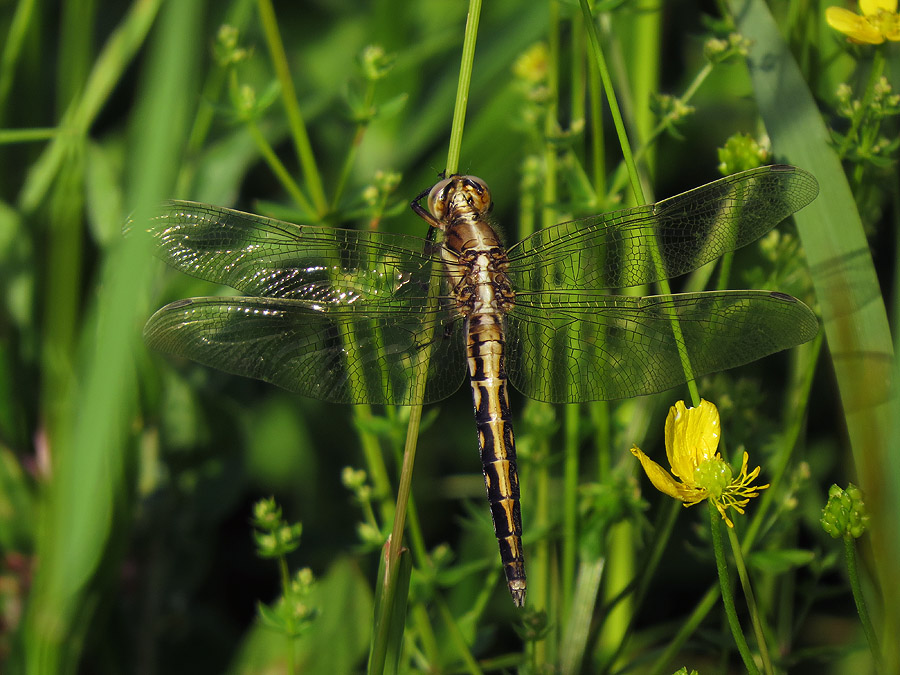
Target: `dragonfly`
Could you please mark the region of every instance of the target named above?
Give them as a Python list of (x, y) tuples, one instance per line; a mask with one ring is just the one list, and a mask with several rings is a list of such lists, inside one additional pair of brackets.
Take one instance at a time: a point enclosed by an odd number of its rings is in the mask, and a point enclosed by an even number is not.
[(622, 399), (664, 391), (702, 375), (739, 366), (812, 339), (818, 331), (817, 317), (800, 299), (769, 290), (730, 290), (642, 296), (610, 293), (683, 275), (755, 240), (814, 199), (819, 187), (812, 174), (791, 165), (772, 165), (738, 173), (659, 202), (565, 222), (540, 230), (505, 249), (489, 220), (493, 200), (487, 185), (476, 176), (448, 176), (412, 200), (412, 209), (430, 225), (426, 239), (393, 233), (295, 224), (220, 207), (185, 201), (166, 202), (146, 223), (158, 256), (179, 271), (235, 289), (241, 296), (198, 297), (176, 301), (155, 312), (143, 331), (150, 347), (235, 374), (263, 380), (308, 397), (343, 404), (421, 405), (444, 400), (469, 379), (485, 485), (508, 588), (516, 606), (524, 606), (526, 587), (517, 465), (508, 384), (535, 400), (558, 403)]

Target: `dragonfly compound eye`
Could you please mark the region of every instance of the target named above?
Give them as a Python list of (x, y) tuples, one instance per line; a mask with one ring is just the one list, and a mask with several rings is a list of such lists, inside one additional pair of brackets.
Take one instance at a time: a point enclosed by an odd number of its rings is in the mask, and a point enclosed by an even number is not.
[(480, 213), (488, 213), (492, 207), (492, 200), (490, 191), (485, 182), (481, 179), (475, 176), (468, 175), (460, 177), (460, 189), (464, 191), (471, 206)]
[(452, 191), (450, 188), (453, 178), (446, 178), (434, 185), (429, 194), (427, 201), (428, 211), (438, 220), (442, 220), (445, 213), (447, 204)]

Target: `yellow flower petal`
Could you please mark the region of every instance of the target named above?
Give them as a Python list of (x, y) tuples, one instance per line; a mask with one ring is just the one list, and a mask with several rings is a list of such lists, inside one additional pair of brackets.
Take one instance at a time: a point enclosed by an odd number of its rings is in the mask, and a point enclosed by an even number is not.
[(897, 0), (860, 0), (859, 5), (862, 13), (867, 16), (877, 14), (880, 9), (891, 13), (896, 13), (898, 4)]
[(900, 41), (900, 15), (896, 14), (887, 15), (882, 15), (878, 28), (879, 30), (885, 38), (891, 41)]
[(638, 458), (648, 478), (656, 489), (665, 494), (680, 501), (691, 504), (699, 502), (707, 496), (706, 491), (700, 490), (676, 481), (670, 473), (666, 471), (658, 464), (652, 460), (635, 445), (631, 449), (632, 454)]
[(869, 44), (881, 44), (884, 40), (884, 36), (864, 17), (839, 7), (828, 7), (826, 11), (826, 22), (834, 29), (847, 35), (852, 41)]
[(701, 399), (700, 405), (694, 408), (686, 408), (684, 401), (678, 401), (670, 410), (665, 423), (665, 443), (667, 455), (674, 475), (686, 483), (693, 485), (695, 469), (704, 461), (715, 457), (720, 437), (719, 416), (716, 405)]

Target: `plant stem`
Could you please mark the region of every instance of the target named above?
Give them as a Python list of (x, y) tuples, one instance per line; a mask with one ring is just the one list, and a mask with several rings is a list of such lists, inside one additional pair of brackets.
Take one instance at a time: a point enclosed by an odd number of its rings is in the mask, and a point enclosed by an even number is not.
[[(331, 204), (331, 212), (338, 211), (339, 204), (353, 167), (358, 151), (370, 122), (367, 118), (358, 123), (339, 176)], [(369, 111), (373, 105), (375, 93), (375, 81), (370, 81), (367, 86), (362, 110)]]
[(405, 524), (417, 443), (418, 431), (421, 420), (422, 405), (411, 406), (410, 415), (398, 489), (394, 519), (391, 537), (388, 543), (386, 555), (384, 591), (379, 613), (376, 621), (377, 631), (374, 640), (369, 672), (374, 673), (383, 673), (387, 651), (395, 593), (400, 554), (402, 547), (402, 537)]
[(481, 0), (470, 0), (465, 31), (458, 84), (453, 117), (446, 169), (447, 176), (457, 172), (462, 141), (462, 137), (468, 100), (481, 7)]
[(449, 609), (445, 600), (441, 597), (436, 597), (436, 605), (439, 612), (446, 625), (449, 635), (450, 641), (454, 646), (458, 655), (462, 658), (464, 665), (465, 671), (473, 675), (483, 675), (483, 672), (473, 655), (455, 618)]
[[(646, 201), (615, 92), (602, 50), (594, 21), (587, 0), (580, 0), (582, 11), (585, 16), (585, 23), (590, 39), (594, 56), (617, 133), (635, 199), (638, 204), (645, 204)], [(700, 399), (689, 358), (684, 343), (683, 334), (677, 316), (671, 315), (670, 320), (674, 338), (687, 381), (690, 397), (694, 406), (699, 405)], [(671, 289), (663, 273), (664, 268), (658, 249), (654, 247), (649, 247), (659, 276), (658, 285), (660, 294), (667, 295), (671, 294)]]
[(855, 540), (851, 535), (845, 534), (843, 538), (845, 557), (852, 592), (863, 630), (873, 657), (876, 672), (882, 672), (881, 653), (877, 637), (870, 618), (860, 582), (856, 555)]
[(6, 129), (0, 130), (0, 145), (4, 145), (16, 143), (51, 140), (60, 132), (56, 127), (50, 127), (48, 128)]
[(245, 121), (246, 126), (251, 136), (264, 159), (278, 179), (298, 205), (312, 214), (314, 209), (275, 152), (259, 128), (254, 119), (248, 117)]
[(681, 623), (678, 631), (655, 661), (648, 671), (648, 675), (660, 675), (665, 672), (670, 672), (667, 668), (680, 651), (689, 638), (700, 626), (705, 618), (716, 604), (720, 593), (715, 586), (711, 586), (688, 617)]
[[(635, 161), (640, 161), (653, 144), (677, 117), (679, 108), (686, 106), (704, 82), (714, 70), (714, 65), (708, 61), (691, 82), (679, 100), (680, 105), (673, 105), (673, 109), (662, 119), (658, 123), (635, 152)], [(624, 188), (625, 178), (624, 166), (620, 165), (615, 172), (606, 200), (609, 201)]]
[(578, 545), (578, 514), (577, 510), (579, 463), (579, 446), (580, 406), (576, 404), (565, 405), (564, 477), (563, 533), (562, 550), (562, 599), (561, 616), (568, 616), (574, 593), (576, 566), (576, 556)]
[(581, 7), (585, 18), (585, 23), (591, 43), (594, 60), (597, 66), (623, 154), (623, 159), (627, 167), (633, 193), (637, 203), (642, 205), (646, 202), (639, 176), (631, 149), (621, 112), (601, 46), (591, 11), (587, 0), (580, 0)]
[(304, 122), (291, 76), (287, 58), (278, 28), (277, 22), (271, 0), (258, 0), (258, 9), (271, 59), (281, 88), (282, 97), (297, 155), (305, 177), (308, 190), (318, 213), (323, 216), (327, 211), (328, 205), (323, 186)]
[(759, 611), (757, 606), (739, 542), (733, 528), (728, 528), (728, 536), (736, 566), (744, 593), (763, 664), (764, 671), (769, 675), (774, 673), (767, 647)]
[(736, 611), (727, 565), (721, 532), (722, 523), (720, 514), (711, 500), (707, 500), (713, 545), (720, 584), (721, 597), (733, 638), (747, 670), (752, 675), (759, 675), (759, 671), (753, 659), (743, 634)]
[(871, 102), (874, 95), (874, 88), (883, 73), (885, 62), (885, 58), (882, 49), (875, 49), (873, 56), (873, 60), (865, 92), (860, 106), (854, 115), (851, 123), (851, 127), (840, 146), (838, 154), (841, 159), (845, 158), (846, 154), (857, 135), (860, 125), (870, 111)]
[[(297, 674), (296, 661), (296, 643), (295, 639), (296, 627), (292, 615), (288, 615), (288, 630), (286, 635), (288, 647), (288, 672), (292, 675)], [(285, 555), (278, 555), (278, 565), (282, 589), (282, 597), (287, 598), (290, 590), (290, 573)]]

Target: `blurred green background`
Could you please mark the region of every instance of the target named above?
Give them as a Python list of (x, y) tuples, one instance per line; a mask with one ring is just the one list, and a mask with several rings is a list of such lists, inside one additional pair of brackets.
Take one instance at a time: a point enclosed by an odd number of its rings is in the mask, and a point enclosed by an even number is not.
[[(366, 512), (340, 479), (344, 466), (373, 468), (363, 451), (383, 452), (392, 487), (405, 430), (404, 410), (375, 410), (373, 415), (288, 394), (274, 387), (150, 353), (141, 342), (141, 327), (155, 309), (172, 300), (227, 291), (165, 269), (139, 239), (122, 238), (123, 223), (165, 198), (190, 199), (305, 222), (424, 235), (424, 224), (408, 210), (408, 200), (433, 183), (445, 164), (467, 5), (446, 0), (273, 2), (274, 15), (316, 169), (302, 166), (263, 20), (255, 0), (4, 1), (0, 5), (0, 544), (0, 671), (114, 673), (287, 672), (285, 637), (257, 622), (257, 603), (271, 603), (280, 594), (277, 568), (255, 556), (250, 523), (254, 501), (273, 494), (289, 520), (303, 522), (301, 545), (287, 562), (315, 571), (318, 617), (299, 641), (299, 673), (363, 671), (371, 637), (379, 543), (390, 529), (393, 493), (375, 492), (375, 530), (358, 531)], [(835, 152), (804, 114), (846, 133), (836, 87), (846, 81), (861, 98), (872, 66), (872, 51), (850, 46), (824, 23), (824, 2), (770, 2), (788, 50), (779, 63), (796, 62), (822, 112), (796, 102), (764, 102), (741, 57), (708, 67), (708, 40), (731, 35), (714, 2), (595, 2), (601, 33), (635, 147), (648, 143), (642, 166), (653, 201), (719, 178), (717, 149), (739, 133), (773, 145), (767, 160), (796, 163), (816, 174), (823, 189), (817, 208), (854, 214), (846, 240), (821, 237), (859, 263), (831, 298), (822, 295), (836, 256), (799, 234), (815, 266), (809, 274), (791, 224), (780, 227), (787, 237), (736, 255), (728, 286), (776, 288), (822, 307), (829, 336), (872, 334), (877, 344), (847, 347), (839, 364), (817, 342), (701, 382), (701, 394), (720, 405), (730, 453), (743, 444), (771, 482), (758, 590), (783, 671), (859, 673), (870, 667), (837, 545), (816, 526), (830, 482), (876, 480), (878, 505), (889, 514), (899, 492), (887, 427), (866, 421), (865, 410), (884, 410), (886, 373), (893, 369), (884, 307), (892, 315), (897, 223), (896, 114), (862, 123), (887, 146), (844, 154), (849, 183), (814, 154)], [(662, 419), (683, 390), (629, 402), (564, 410), (512, 398), (522, 453), (526, 546), (536, 548), (540, 614), (517, 615), (503, 587), (479, 469), (469, 393), (465, 390), (426, 411), (413, 485), (417, 522), (437, 573), (416, 567), (400, 670), (412, 672), (546, 671), (550, 664), (578, 673), (567, 644), (580, 598), (555, 573), (603, 560), (605, 577), (587, 605), (578, 660), (586, 673), (628, 665), (644, 673), (717, 577), (696, 513), (679, 511), (662, 564), (642, 589), (644, 601), (607, 604), (640, 573), (670, 505), (651, 493), (628, 450), (634, 442), (662, 461)], [(496, 220), (510, 243), (525, 223), (550, 212), (560, 220), (629, 204), (631, 197), (612, 177), (622, 156), (595, 85), (577, 2), (487, 2), (481, 18), (459, 170), (482, 177), (493, 189)], [(685, 663), (707, 672), (741, 672), (740, 661), (719, 651), (726, 632), (715, 609), (697, 631), (676, 641), (666, 673)], [(863, 551), (866, 570), (892, 569), (897, 540), (885, 530), (881, 544)], [(577, 538), (560, 550), (565, 495), (578, 502)], [(690, 110), (676, 120), (660, 95), (683, 96), (702, 73)], [(844, 324), (861, 296), (876, 313), (870, 324)], [(564, 476), (563, 447), (584, 453), (576, 476)], [(884, 51), (888, 81), (898, 83), (897, 45)], [(860, 425), (874, 430), (868, 451), (854, 434)], [(219, 30), (225, 24), (237, 29), (237, 42), (225, 44)], [(672, 133), (651, 136), (661, 118)], [(865, 590), (879, 599), (875, 574)]]

